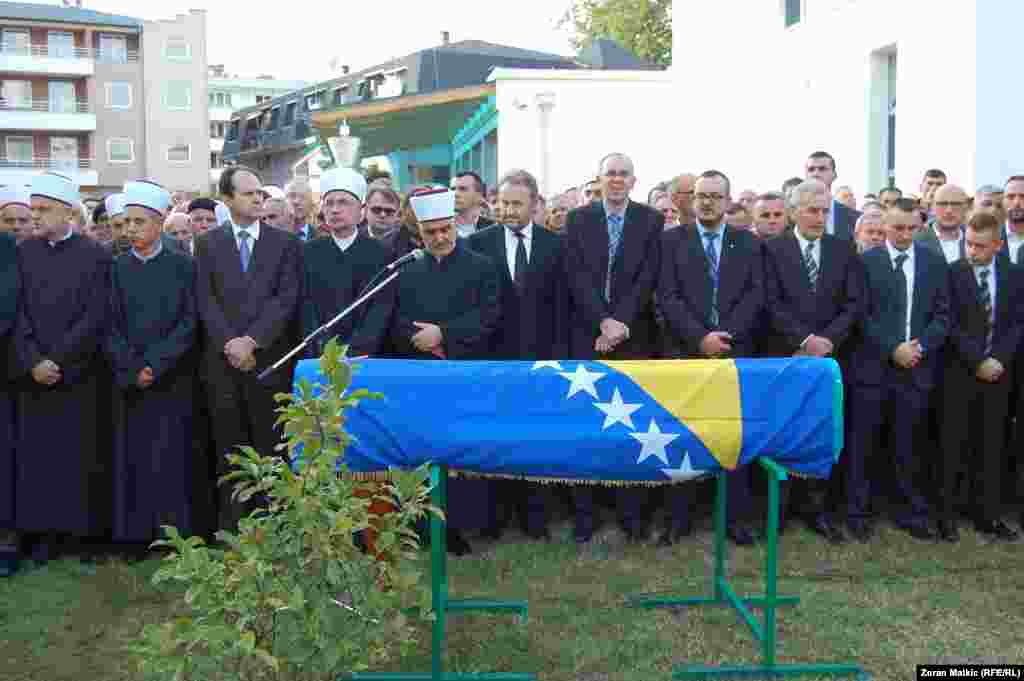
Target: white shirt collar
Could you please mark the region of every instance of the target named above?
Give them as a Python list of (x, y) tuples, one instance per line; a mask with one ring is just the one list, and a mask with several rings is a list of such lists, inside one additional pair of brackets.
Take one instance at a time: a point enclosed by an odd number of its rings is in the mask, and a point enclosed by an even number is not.
[[(953, 241), (950, 239), (943, 239), (942, 232), (937, 222), (934, 222), (931, 226), (932, 230), (936, 237), (940, 242), (947, 241)], [(964, 227), (962, 224), (959, 228), (959, 236), (957, 240), (958, 241), (963, 239), (964, 231)]]
[(239, 232), (244, 228), (249, 234), (254, 244), (259, 239), (261, 226), (258, 220), (247, 226), (241, 226), (231, 223), (233, 234), (236, 240), (239, 240)]
[(891, 243), (887, 241), (886, 246), (893, 264), (895, 267), (896, 258), (901, 255), (906, 255), (909, 262), (913, 262), (914, 258), (914, 248), (912, 244), (906, 251), (901, 251), (895, 248)]
[(797, 228), (793, 228), (793, 233), (799, 244), (801, 255), (805, 255), (808, 244), (815, 244), (814, 253), (820, 253), (820, 247), (821, 237), (813, 242), (806, 239), (802, 236)]
[(623, 217), (623, 220), (630, 204), (628, 196), (621, 210), (622, 211), (611, 211), (607, 202), (603, 200), (602, 203), (606, 216), (611, 215), (619, 215)]
[(49, 241), (50, 247), (54, 246), (58, 243), (65, 241), (71, 237), (74, 232), (73, 227), (69, 225), (67, 233), (59, 239), (55, 241)]
[(332, 231), (331, 237), (340, 250), (344, 253), (352, 245), (359, 235), (358, 227), (357, 227), (349, 237), (341, 238), (337, 237)]
[(142, 256), (134, 247), (130, 250), (133, 256), (143, 263), (147, 263), (157, 257), (163, 251), (162, 241), (159, 239), (156, 243), (156, 249), (150, 256)]
[[(533, 225), (532, 221), (520, 230), (525, 240), (528, 241), (532, 238), (532, 233)], [(515, 237), (514, 232), (516, 231), (510, 226), (506, 225), (507, 236), (508, 236), (514, 239)]]

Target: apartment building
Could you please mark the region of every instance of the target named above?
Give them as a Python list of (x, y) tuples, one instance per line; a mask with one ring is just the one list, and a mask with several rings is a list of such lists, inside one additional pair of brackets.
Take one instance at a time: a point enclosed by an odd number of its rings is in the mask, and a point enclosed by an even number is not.
[(127, 180), (145, 176), (170, 188), (194, 191), (206, 190), (209, 178), (206, 33), (205, 12), (195, 10), (168, 20), (149, 21), (77, 8), (0, 1), (0, 184), (23, 183), (35, 172), (52, 170), (72, 175), (87, 194), (99, 195), (117, 189)]
[(232, 115), (236, 110), (258, 105), (306, 86), (307, 82), (296, 80), (281, 80), (269, 75), (261, 75), (254, 78), (241, 77), (236, 74), (229, 74), (223, 65), (209, 65), (208, 100), (210, 123), (210, 183), (215, 186), (224, 167), (223, 150), (226, 132), (229, 126)]

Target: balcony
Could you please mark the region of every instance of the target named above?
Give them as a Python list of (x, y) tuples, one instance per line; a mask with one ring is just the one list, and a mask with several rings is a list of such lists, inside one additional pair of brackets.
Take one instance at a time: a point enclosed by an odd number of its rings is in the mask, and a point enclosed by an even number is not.
[(71, 178), (80, 185), (98, 185), (98, 173), (94, 167), (93, 159), (61, 160), (46, 158), (34, 158), (23, 160), (16, 160), (0, 159), (0, 185), (23, 184), (29, 183), (33, 175), (46, 171), (58, 172)]
[(67, 46), (27, 45), (0, 43), (0, 72), (7, 73), (45, 75), (67, 77), (85, 77), (94, 75), (94, 64), (124, 64), (138, 62), (138, 54), (137, 50), (80, 48)]
[(241, 135), (241, 139), (235, 138), (226, 138), (223, 147), (223, 153), (225, 160), (232, 161), (258, 152), (271, 153), (293, 148), (300, 148), (306, 146), (306, 139), (311, 135), (316, 134), (309, 121), (303, 118), (296, 121), (290, 125), (271, 130), (261, 130), (255, 129), (247, 130)]
[(91, 132), (96, 130), (96, 115), (92, 113), (88, 102), (84, 100), (66, 100), (28, 99), (7, 101), (0, 97), (0, 130), (65, 131)]

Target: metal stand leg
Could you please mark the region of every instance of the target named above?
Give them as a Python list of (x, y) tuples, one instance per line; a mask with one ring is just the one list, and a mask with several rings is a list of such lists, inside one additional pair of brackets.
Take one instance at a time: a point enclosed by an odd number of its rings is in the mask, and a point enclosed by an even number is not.
[[(664, 598), (637, 597), (627, 600), (630, 606), (648, 608), (700, 605), (731, 606), (749, 627), (753, 635), (760, 643), (762, 662), (758, 665), (739, 665), (717, 666), (688, 665), (675, 669), (673, 679), (720, 678), (775, 678), (812, 675), (825, 676), (853, 676), (861, 680), (870, 678), (863, 668), (854, 664), (777, 664), (777, 607), (797, 604), (797, 596), (780, 596), (777, 592), (780, 482), (788, 478), (786, 471), (768, 458), (760, 458), (760, 463), (769, 475), (769, 489), (766, 546), (764, 596), (739, 597), (729, 583), (725, 567), (728, 547), (726, 537), (727, 484), (724, 470), (717, 475), (717, 491), (714, 515), (714, 567), (710, 597)], [(752, 606), (764, 609), (764, 618), (761, 622), (751, 611)]]
[[(431, 646), (431, 669), (430, 673), (380, 672), (353, 673), (351, 679), (358, 681), (537, 681), (533, 673), (507, 673), (495, 672), (473, 673), (444, 672), (444, 659), (447, 615), (451, 612), (513, 612), (525, 620), (528, 614), (528, 607), (526, 601), (497, 601), (481, 599), (448, 600), (448, 585), (446, 533), (446, 521), (431, 515), (430, 522), (431, 546), (431, 578), (432, 606), (435, 617), (432, 629)], [(448, 466), (434, 464), (430, 469), (433, 505), (447, 514), (447, 494)]]

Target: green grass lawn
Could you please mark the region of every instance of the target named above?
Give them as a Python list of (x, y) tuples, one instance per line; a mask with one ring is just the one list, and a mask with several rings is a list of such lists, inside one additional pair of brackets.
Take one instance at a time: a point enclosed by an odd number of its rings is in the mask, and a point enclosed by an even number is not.
[[(551, 544), (534, 543), (510, 532), (498, 543), (473, 542), (477, 553), (448, 563), (453, 597), (488, 596), (529, 600), (530, 618), (524, 625), (507, 616), (463, 615), (449, 618), (447, 669), (457, 671), (532, 671), (543, 681), (668, 680), (674, 665), (757, 661), (753, 637), (730, 609), (710, 608), (648, 611), (624, 608), (625, 597), (638, 593), (705, 594), (711, 567), (711, 534), (706, 530), (672, 549), (624, 545), (617, 530), (607, 527), (582, 551), (572, 543), (569, 522), (556, 524)], [(793, 527), (781, 541), (780, 592), (800, 595), (800, 605), (780, 611), (780, 662), (859, 662), (877, 679), (913, 679), (914, 664), (929, 662), (1023, 662), (1024, 653), (1024, 544), (989, 543), (968, 529), (958, 545), (921, 543), (886, 525), (871, 544), (833, 548), (802, 528)], [(157, 591), (148, 581), (157, 561), (130, 566), (112, 560), (87, 575), (75, 561), (65, 560), (0, 581), (0, 679), (7, 681), (117, 681), (138, 678), (124, 649), (147, 622), (159, 621), (175, 611), (174, 593)], [(738, 593), (759, 593), (764, 547), (731, 549), (730, 574)], [(425, 634), (418, 653), (395, 663), (390, 671), (428, 671), (430, 638)]]

